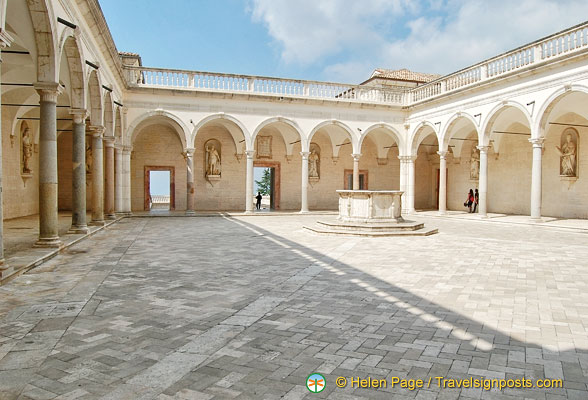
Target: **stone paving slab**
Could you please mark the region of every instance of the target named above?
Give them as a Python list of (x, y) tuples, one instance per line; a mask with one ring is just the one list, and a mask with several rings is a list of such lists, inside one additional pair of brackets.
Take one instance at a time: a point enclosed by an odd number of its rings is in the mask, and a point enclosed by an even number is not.
[[(588, 398), (588, 250), (584, 233), (543, 229), (539, 226), (498, 224), (442, 218), (418, 220), (439, 227), (439, 235), (413, 238), (374, 238), (318, 237), (303, 230), (302, 226), (314, 223), (320, 215), (283, 215), (279, 217), (257, 215), (208, 218), (126, 218), (3, 286), (0, 291), (0, 399), (300, 399), (307, 398), (352, 399), (449, 399)], [(429, 387), (413, 390), (397, 387), (376, 388), (338, 387), (333, 383), (338, 376), (379, 379), (406, 378), (494, 378), (563, 379), (564, 388), (490, 390)], [(322, 393), (312, 394), (305, 387), (306, 377), (315, 371), (324, 374), (328, 385)]]

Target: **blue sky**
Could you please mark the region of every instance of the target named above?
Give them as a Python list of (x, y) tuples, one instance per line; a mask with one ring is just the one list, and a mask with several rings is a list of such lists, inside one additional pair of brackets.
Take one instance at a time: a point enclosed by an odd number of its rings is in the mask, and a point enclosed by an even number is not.
[(215, 1), (177, 0), (99, 0), (119, 51), (139, 52), (147, 66), (357, 83), (367, 79), (375, 67), (394, 69), (407, 68), (420, 72), (449, 73), (581, 22), (588, 17), (588, 0), (578, 0), (421, 0), (219, 0)]

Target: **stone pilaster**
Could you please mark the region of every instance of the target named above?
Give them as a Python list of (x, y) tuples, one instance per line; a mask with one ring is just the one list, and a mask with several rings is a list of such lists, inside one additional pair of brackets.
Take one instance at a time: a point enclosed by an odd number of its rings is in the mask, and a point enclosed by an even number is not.
[(536, 220), (541, 220), (542, 192), (542, 155), (544, 139), (542, 136), (538, 138), (532, 138), (528, 140), (532, 145), (532, 174), (531, 197), (531, 219)]
[(194, 172), (193, 157), (195, 149), (193, 148), (187, 148), (183, 155), (185, 159), (186, 163), (187, 173), (187, 200), (186, 215), (195, 215), (195, 195)]
[(353, 154), (351, 154), (351, 155), (353, 159), (353, 185), (352, 190), (358, 190), (360, 189), (359, 170), (359, 160), (362, 154), (356, 153)]
[(71, 109), (70, 113), (73, 119), (73, 137), (72, 160), (72, 224), (69, 233), (88, 233), (86, 217), (86, 145), (85, 141), (86, 131), (86, 127), (85, 123), (87, 112), (85, 109)]
[(447, 169), (446, 158), (449, 151), (438, 151), (437, 154), (439, 154), (440, 158), (439, 186), (439, 214), (441, 215), (446, 214), (447, 208), (446, 200), (447, 198)]
[(115, 215), (123, 215), (123, 203), (124, 195), (123, 190), (124, 186), (123, 179), (123, 151), (122, 146), (118, 145), (115, 148)]
[(105, 224), (104, 215), (104, 183), (103, 154), (103, 143), (102, 136), (105, 130), (103, 126), (88, 126), (87, 129), (92, 135), (92, 209), (92, 219), (89, 225), (94, 225), (101, 226)]
[(253, 168), (255, 150), (251, 150), (245, 151), (247, 159), (246, 164), (246, 202), (245, 213), (253, 213)]
[(105, 166), (104, 170), (105, 176), (105, 182), (104, 189), (105, 187), (104, 206), (105, 218), (111, 220), (116, 219), (115, 208), (115, 179), (114, 162), (115, 164), (114, 155), (114, 143), (115, 139), (113, 136), (103, 137), (103, 142), (105, 154)]
[(301, 178), (301, 208), (300, 213), (309, 213), (308, 202), (308, 174), (309, 176), (308, 158), (311, 153), (307, 151), (305, 152), (300, 152), (302, 157)]
[(58, 182), (56, 114), (57, 98), (63, 89), (57, 82), (37, 82), (34, 86), (40, 97), (40, 121), (39, 150), (39, 222), (40, 228), (39, 239), (34, 246), (41, 247), (61, 247), (62, 243), (59, 238), (58, 231)]
[(123, 214), (129, 216), (132, 214), (131, 195), (131, 156), (132, 148), (129, 146), (125, 146), (123, 149)]

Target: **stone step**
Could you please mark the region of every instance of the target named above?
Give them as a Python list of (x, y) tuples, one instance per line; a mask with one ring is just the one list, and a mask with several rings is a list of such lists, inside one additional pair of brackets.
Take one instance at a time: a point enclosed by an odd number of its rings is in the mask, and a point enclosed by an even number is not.
[(313, 226), (303, 226), (303, 229), (314, 233), (323, 235), (342, 236), (372, 237), (383, 237), (416, 236), (429, 236), (438, 233), (438, 228), (423, 228), (415, 230), (406, 230), (400, 229), (384, 231), (347, 230), (342, 228), (342, 230), (322, 228), (318, 225)]
[(397, 222), (367, 223), (360, 223), (336, 221), (317, 221), (317, 226), (322, 229), (369, 232), (390, 231), (413, 231), (425, 228), (424, 224), (412, 221), (407, 221), (396, 223)]

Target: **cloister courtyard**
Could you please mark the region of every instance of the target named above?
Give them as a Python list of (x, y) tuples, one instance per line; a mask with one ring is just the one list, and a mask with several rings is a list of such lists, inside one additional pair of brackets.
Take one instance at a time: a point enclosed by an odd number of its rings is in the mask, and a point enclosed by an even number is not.
[[(573, 226), (521, 223), (454, 216), (440, 218), (421, 213), (410, 218), (440, 229), (438, 234), (426, 237), (360, 238), (315, 235), (301, 229), (325, 215), (221, 215), (208, 217), (124, 218), (70, 247), (48, 261), (0, 287), (0, 399), (9, 399), (288, 399), (317, 398), (342, 399), (418, 398), (583, 399), (588, 398), (588, 331), (586, 222)], [(483, 390), (430, 387), (413, 390), (397, 388), (338, 388), (334, 381), (340, 376), (378, 379), (443, 377), (448, 378), (563, 379), (563, 388)], [(326, 389), (320, 393), (310, 393), (304, 381), (314, 371), (326, 377)]]

